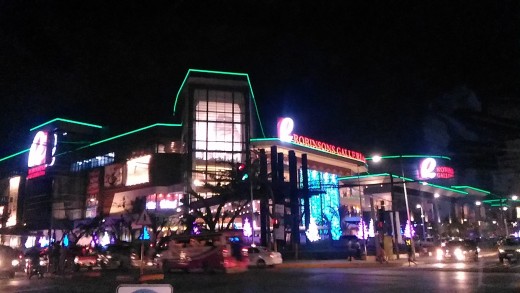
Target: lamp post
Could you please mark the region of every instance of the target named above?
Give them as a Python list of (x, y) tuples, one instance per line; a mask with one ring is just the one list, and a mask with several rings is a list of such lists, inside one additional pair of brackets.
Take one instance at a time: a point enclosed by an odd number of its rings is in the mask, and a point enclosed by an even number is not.
[(365, 233), (365, 224), (362, 217), (362, 199), (361, 188), (360, 179), (359, 166), (358, 164), (357, 169), (358, 189), (360, 201), (360, 210), (359, 214), (361, 225), (363, 241), (363, 245), (365, 256), (367, 256), (366, 236)]
[(417, 204), (416, 207), (417, 208), (419, 208), (421, 212), (422, 225), (423, 235), (423, 240), (426, 241), (426, 235), (425, 224), (425, 220), (423, 208), (421, 204)]
[[(404, 170), (402, 160), (402, 155), (399, 155), (401, 172), (403, 182), (403, 187), (405, 199), (406, 208), (407, 216), (407, 221), (408, 227), (412, 228), (410, 217), (410, 212), (408, 198), (406, 183), (405, 177), (404, 174)], [(411, 235), (410, 239), (412, 258), (415, 262), (415, 247), (413, 239), (413, 235)], [(372, 161), (376, 163), (381, 161), (382, 157), (378, 155), (372, 157)]]

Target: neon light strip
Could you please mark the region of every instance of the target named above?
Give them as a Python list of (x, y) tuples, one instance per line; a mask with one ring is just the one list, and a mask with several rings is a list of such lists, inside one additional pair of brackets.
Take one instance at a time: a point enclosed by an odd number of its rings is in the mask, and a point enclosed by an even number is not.
[[(338, 180), (346, 180), (362, 178), (379, 177), (385, 176), (389, 176), (391, 174), (387, 173), (381, 173), (377, 174), (373, 174), (357, 176), (339, 177)], [(420, 181), (419, 183), (425, 185), (431, 186), (437, 188), (446, 190), (451, 191), (453, 192), (467, 195), (468, 193), (467, 192), (458, 190), (443, 186)], [(392, 174), (392, 177), (395, 178), (401, 179), (401, 180), (413, 182), (415, 180), (408, 178)], [(400, 184), (400, 182), (394, 182), (394, 184)]]
[(466, 195), (470, 193), (464, 191), (458, 190), (451, 188), (439, 185), (426, 182), (419, 182), (422, 184), (426, 186), (431, 186), (437, 188), (443, 189), (457, 193), (464, 194)]
[[(353, 158), (352, 157), (342, 156), (332, 153), (316, 148), (315, 148), (301, 144), (296, 143), (292, 142), (283, 142), (284, 143), (289, 143), (293, 145), (310, 149), (324, 153), (342, 158), (350, 159), (356, 161), (361, 162), (366, 165), (366, 164), (364, 161)], [(256, 138), (254, 139), (250, 139), (250, 142), (263, 141), (273, 141), (282, 142), (277, 138)]]
[(340, 180), (347, 180), (361, 178), (378, 177), (388, 176), (391, 174), (387, 173), (382, 173), (378, 174), (373, 174), (365, 175), (355, 176), (339, 177), (337, 178), (338, 182)]
[[(446, 156), (430, 155), (391, 155), (387, 156), (381, 156), (381, 159), (389, 159), (408, 158), (437, 158), (451, 160), (451, 158)], [(373, 160), (373, 157), (367, 157), (366, 160)]]
[(254, 94), (248, 74), (244, 73), (227, 72), (221, 71), (202, 70), (196, 69), (189, 69), (179, 89), (174, 103), (173, 114), (175, 115), (177, 105), (181, 91), (183, 88), (191, 72), (207, 73), (211, 74), (232, 75), (241, 76), (246, 77), (255, 108), (258, 120), (263, 137), (265, 137), (266, 136), (263, 128), (262, 121), (261, 123), (259, 112)]
[(142, 131), (150, 128), (162, 126), (171, 127), (180, 127), (183, 125), (181, 124), (171, 124), (161, 123), (157, 123), (152, 125), (147, 126), (134, 130), (124, 133), (96, 142), (90, 144), (79, 148), (77, 150), (83, 149), (89, 147), (96, 145), (125, 136)]
[(27, 149), (23, 150), (11, 155), (9, 155), (3, 158), (0, 158), (0, 162), (17, 156), (30, 151), (30, 149)]
[(102, 128), (102, 126), (97, 125), (93, 124), (76, 121), (67, 119), (59, 118), (54, 118), (56, 119), (51, 120), (40, 125), (34, 127), (29, 130), (32, 131), (42, 127), (56, 121), (60, 121), (70, 123), (75, 124), (92, 127), (95, 128)]
[(491, 194), (491, 192), (477, 188), (469, 186), (451, 186), (452, 188), (461, 189), (470, 189), (480, 192), (488, 194)]

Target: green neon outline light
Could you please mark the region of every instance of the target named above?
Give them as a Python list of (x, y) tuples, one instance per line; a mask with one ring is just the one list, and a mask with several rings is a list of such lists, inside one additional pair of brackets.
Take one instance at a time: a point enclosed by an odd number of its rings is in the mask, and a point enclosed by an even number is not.
[(256, 101), (256, 99), (252, 88), (250, 79), (247, 73), (239, 73), (233, 72), (217, 71), (207, 70), (193, 69), (189, 69), (183, 81), (180, 86), (175, 99), (173, 110), (173, 115), (175, 115), (176, 110), (180, 95), (183, 88), (191, 72), (206, 73), (213, 74), (230, 75), (241, 76), (246, 78), (248, 83), (249, 88), (252, 98), (260, 127), (263, 138), (266, 136), (264, 131)]
[[(385, 176), (389, 176), (391, 174), (387, 173), (379, 173), (377, 174), (369, 174), (367, 175), (355, 176), (339, 177), (338, 180), (346, 180), (362, 178), (377, 177)], [(424, 181), (419, 181), (420, 185), (421, 184), (427, 183), (426, 186), (431, 186), (437, 188), (446, 190), (451, 191), (453, 192), (467, 195), (468, 193), (467, 192), (458, 190), (443, 186), (426, 182)], [(400, 179), (405, 181), (409, 181), (413, 182), (414, 180), (409, 178), (396, 175), (392, 174), (391, 176), (394, 178)], [(394, 184), (399, 184), (403, 182), (401, 182), (394, 182)]]
[(17, 156), (30, 151), (30, 149), (27, 149), (20, 151), (16, 153), (9, 155), (3, 158), (0, 158), (0, 162)]
[(103, 143), (132, 134), (149, 129), (155, 127), (163, 126), (170, 127), (180, 127), (183, 125), (181, 124), (173, 124), (161, 123), (157, 123), (155, 124), (154, 124), (137, 129), (120, 134), (115, 136), (98, 141), (79, 148), (77, 150), (83, 149), (89, 147)]
[(376, 174), (370, 174), (366, 175), (354, 176), (338, 177), (337, 180), (346, 180), (362, 178), (377, 177), (389, 176), (391, 174), (387, 173), (380, 173)]
[(430, 183), (423, 181), (423, 182), (419, 182), (422, 184), (424, 182), (424, 183), (428, 183), (423, 185), (427, 186), (431, 186), (437, 188), (443, 189), (457, 193), (458, 193), (466, 195), (470, 194), (468, 192), (455, 189), (448, 187), (435, 184)]
[(481, 189), (470, 186), (465, 186), (465, 185), (463, 186), (451, 186), (451, 188), (460, 189), (468, 189), (475, 190), (475, 191), (487, 194), (491, 194), (491, 192)]
[(31, 131), (35, 130), (44, 126), (52, 123), (56, 121), (60, 121), (69, 123), (81, 125), (95, 128), (99, 128), (99, 129), (103, 128), (102, 126), (88, 123), (71, 120), (67, 119), (60, 118), (56, 118), (39, 125), (32, 128), (29, 130)]
[[(437, 158), (451, 160), (451, 158), (446, 156), (434, 155), (390, 155), (386, 156), (381, 156), (381, 159), (390, 159), (409, 158)], [(366, 160), (373, 160), (373, 157), (367, 157)]]

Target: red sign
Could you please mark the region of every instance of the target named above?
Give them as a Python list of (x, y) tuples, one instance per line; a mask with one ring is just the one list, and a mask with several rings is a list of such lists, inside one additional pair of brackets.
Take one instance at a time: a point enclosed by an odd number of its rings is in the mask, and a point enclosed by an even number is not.
[(44, 176), (46, 172), (46, 165), (41, 165), (31, 168), (29, 168), (28, 171), (27, 179), (30, 179), (42, 176)]
[(364, 155), (359, 152), (354, 151), (316, 140), (299, 135), (293, 133), (293, 142), (297, 144), (327, 152), (332, 154), (351, 159), (354, 159), (359, 161), (366, 162)]

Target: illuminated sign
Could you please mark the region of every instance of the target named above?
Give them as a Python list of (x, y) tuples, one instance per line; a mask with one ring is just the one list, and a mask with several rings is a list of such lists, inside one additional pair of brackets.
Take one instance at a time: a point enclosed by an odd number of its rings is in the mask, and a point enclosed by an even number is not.
[(354, 159), (362, 162), (366, 162), (364, 155), (359, 152), (354, 151), (344, 148), (323, 142), (303, 136), (291, 133), (294, 127), (294, 121), (290, 118), (282, 118), (278, 120), (278, 136), (281, 141), (288, 142), (322, 151), (350, 159)]
[[(54, 135), (53, 143), (49, 138), (48, 133), (43, 131), (39, 131), (35, 136), (32, 143), (29, 151), (28, 162), (28, 167), (29, 167), (27, 179), (35, 178), (41, 176), (45, 175), (45, 170), (47, 166), (52, 166), (55, 161), (54, 155), (56, 151), (57, 141), (57, 134)], [(50, 163), (48, 163), (48, 157), (49, 151), (47, 146), (52, 145), (52, 149), (50, 151)]]
[(281, 141), (290, 142), (292, 141), (292, 132), (294, 127), (294, 123), (293, 119), (289, 118), (280, 118), (278, 121), (277, 130), (278, 128), (278, 136)]
[(127, 161), (126, 165), (126, 169), (127, 175), (125, 185), (130, 186), (149, 182), (149, 163), (152, 155), (146, 155), (140, 157), (134, 158)]
[(427, 158), (422, 160), (419, 167), (419, 179), (448, 179), (454, 177), (454, 169), (450, 167), (444, 166), (437, 166), (437, 161), (433, 158)]
[(163, 210), (168, 209), (175, 209), (182, 205), (181, 200), (183, 196), (182, 194), (165, 194), (167, 195), (159, 194), (153, 194), (146, 197), (146, 209), (151, 210), (159, 209)]

